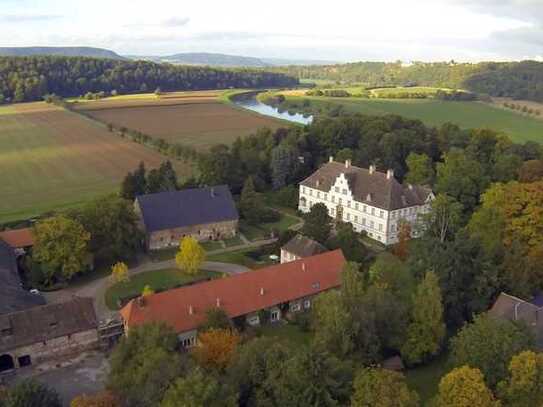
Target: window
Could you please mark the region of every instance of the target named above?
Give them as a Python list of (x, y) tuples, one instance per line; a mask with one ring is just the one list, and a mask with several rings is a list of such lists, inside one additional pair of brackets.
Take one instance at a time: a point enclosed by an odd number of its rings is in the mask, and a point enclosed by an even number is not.
[(300, 303), (294, 303), (293, 305), (292, 303), (290, 308), (292, 312), (296, 312), (300, 311), (301, 308)]
[(336, 193), (339, 193), (340, 192), (340, 188), (336, 186), (334, 189)]
[(371, 214), (374, 215), (375, 215), (375, 208), (372, 207), (371, 210)]
[(370, 226), (373, 230), (374, 228), (374, 224), (375, 226), (374, 221), (370, 221)]
[(304, 301), (304, 307), (305, 309), (309, 309), (311, 306), (311, 301), (308, 299)]
[(278, 321), (280, 318), (280, 312), (279, 310), (275, 310), (271, 312), (270, 317), (270, 321), (273, 322)]
[(383, 218), (384, 216), (384, 211), (381, 210), (380, 213), (380, 217)]
[(346, 215), (346, 220), (349, 221), (350, 221), (350, 215), (348, 212)]
[(332, 196), (332, 202), (335, 203), (335, 196)]
[(26, 355), (18, 357), (19, 366), (22, 367), (29, 366), (32, 364), (30, 355)]
[(379, 231), (382, 231), (383, 230), (383, 226), (384, 225), (380, 224), (378, 226)]
[(184, 338), (181, 342), (182, 346), (185, 348), (189, 348), (194, 346), (196, 342), (196, 338), (193, 336), (194, 337)]
[(358, 217), (356, 214), (354, 217), (354, 220), (357, 224), (358, 222)]
[(362, 225), (364, 225), (365, 227), (366, 223), (366, 218), (362, 217)]
[(351, 201), (347, 201), (347, 205), (350, 209), (351, 205)]
[(306, 192), (305, 187), (302, 187), (302, 193), (305, 193)]
[(347, 190), (346, 189), (342, 189), (342, 193), (345, 195), (347, 195)]
[(325, 202), (328, 198), (328, 196), (325, 192), (324, 197)]
[(359, 204), (357, 203), (355, 203), (355, 209), (358, 210), (359, 210)]
[(363, 212), (365, 212), (366, 214), (367, 209), (366, 205), (363, 205)]
[(250, 317), (247, 321), (249, 325), (254, 326), (259, 324), (259, 319), (258, 315), (257, 315)]
[(342, 202), (342, 198), (338, 198), (338, 202), (341, 206)]
[(309, 190), (309, 195), (312, 196), (313, 195), (313, 191), (311, 190)]

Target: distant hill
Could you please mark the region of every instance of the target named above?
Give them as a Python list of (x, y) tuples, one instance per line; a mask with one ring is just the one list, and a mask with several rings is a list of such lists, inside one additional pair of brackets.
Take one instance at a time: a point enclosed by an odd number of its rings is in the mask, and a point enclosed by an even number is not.
[(100, 48), (86, 47), (0, 47), (0, 56), (28, 56), (47, 55), (73, 57), (82, 57), (103, 58), (120, 60), (125, 58), (110, 50)]
[(184, 65), (201, 65), (227, 67), (248, 67), (257, 68), (288, 65), (308, 65), (329, 64), (334, 62), (326, 61), (304, 60), (296, 60), (272, 58), (261, 58), (215, 53), (179, 53), (174, 55), (162, 56), (126, 56), (131, 59), (139, 59), (162, 63), (168, 63)]

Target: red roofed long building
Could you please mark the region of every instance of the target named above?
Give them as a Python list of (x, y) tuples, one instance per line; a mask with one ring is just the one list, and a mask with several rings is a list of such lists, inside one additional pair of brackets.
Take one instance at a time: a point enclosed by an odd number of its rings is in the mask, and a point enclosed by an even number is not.
[(278, 321), (287, 313), (295, 313), (311, 307), (313, 298), (318, 294), (340, 286), (342, 270), (346, 261), (341, 250), (336, 250), (292, 262), (273, 266), (263, 269), (235, 275), (202, 283), (170, 290), (130, 301), (121, 311), (126, 333), (131, 328), (148, 322), (163, 322), (172, 327), (178, 334), (179, 339), (184, 346), (195, 345), (198, 326), (205, 321), (206, 311), (215, 307), (223, 309), (231, 319), (243, 317), (250, 326), (260, 324), (259, 312), (264, 310), (269, 312), (270, 322)]

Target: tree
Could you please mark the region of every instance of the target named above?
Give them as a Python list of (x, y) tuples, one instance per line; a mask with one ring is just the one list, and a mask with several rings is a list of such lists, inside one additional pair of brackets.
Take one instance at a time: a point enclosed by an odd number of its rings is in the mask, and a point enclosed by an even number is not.
[(337, 249), (341, 249), (345, 257), (349, 261), (361, 263), (365, 260), (368, 253), (368, 251), (364, 245), (360, 240), (360, 236), (354, 229), (351, 223), (342, 223), (337, 226), (337, 231), (336, 235), (330, 238), (327, 243), (327, 247), (332, 250)]
[(107, 391), (102, 392), (91, 396), (87, 395), (81, 395), (74, 398), (70, 403), (70, 407), (121, 407), (118, 399), (111, 392)]
[(296, 168), (298, 161), (299, 152), (296, 147), (283, 142), (273, 149), (271, 153), (270, 167), (272, 174), (272, 185), (274, 190), (280, 189), (286, 186), (290, 176), (296, 172)]
[(212, 329), (228, 329), (232, 328), (232, 322), (223, 308), (211, 308), (206, 311), (206, 317), (204, 322), (199, 326), (199, 331), (206, 331)]
[(389, 253), (385, 252), (378, 255), (375, 261), (371, 266), (369, 270), (369, 277), (371, 284), (389, 291), (399, 298), (404, 302), (409, 302), (415, 288), (415, 281), (407, 265), (397, 257)]
[(138, 187), (136, 184), (136, 179), (133, 173), (129, 172), (125, 177), (122, 182), (121, 187), (120, 196), (124, 199), (132, 201), (136, 198)]
[(458, 367), (465, 365), (480, 369), (484, 376), (489, 387), (493, 388), (507, 376), (507, 366), (512, 357), (522, 351), (531, 349), (533, 345), (533, 339), (526, 326), (506, 320), (495, 318), (486, 314), (475, 317), (473, 322), (464, 326), (450, 342), (451, 358), (453, 365)]
[(79, 222), (70, 219), (62, 215), (58, 215), (39, 222), (36, 225), (34, 229), (34, 236), (35, 240), (32, 257), (36, 261), (45, 267), (42, 269), (47, 271), (46, 279), (46, 283), (49, 284), (56, 278), (63, 278), (69, 280), (76, 274), (83, 270), (88, 254), (88, 243), (90, 239), (90, 235)]
[(483, 172), (483, 168), (479, 162), (469, 157), (465, 152), (458, 150), (453, 150), (444, 155), (444, 163), (437, 163), (437, 174), (436, 191), (450, 196), (463, 205), (464, 211), (471, 213), (479, 202), (479, 196), (488, 184), (488, 179)]
[(401, 373), (379, 368), (363, 368), (356, 376), (353, 387), (354, 392), (351, 398), (351, 407), (415, 407), (419, 405), (419, 398), (416, 392), (409, 389), (405, 381), (404, 377)]
[(500, 403), (496, 401), (492, 393), (485, 384), (483, 375), (479, 369), (468, 367), (470, 366), (463, 366), (453, 370), (442, 378), (439, 385), (439, 391), (436, 402), (436, 407), (499, 407)]
[(399, 221), (398, 243), (393, 247), (393, 252), (395, 256), (399, 258), (400, 260), (405, 261), (409, 254), (409, 241), (411, 238), (412, 229), (410, 223), (405, 221)]
[(263, 203), (260, 199), (255, 190), (253, 179), (252, 177), (248, 177), (245, 182), (241, 193), (239, 207), (241, 215), (246, 219), (247, 223), (253, 225), (257, 224), (261, 221), (260, 217)]
[(408, 172), (405, 180), (410, 184), (419, 185), (432, 185), (435, 175), (430, 157), (425, 154), (419, 154), (412, 152), (407, 156), (406, 163), (408, 168)]
[(235, 352), (240, 340), (239, 334), (230, 329), (213, 329), (200, 333), (197, 346), (193, 349), (192, 353), (195, 358), (202, 367), (207, 368), (216, 369), (222, 371), (229, 365)]
[(121, 262), (117, 262), (119, 263), (114, 264), (112, 268), (111, 279), (114, 283), (125, 283), (129, 281), (130, 277), (128, 272), (128, 268), (126, 264)]
[(446, 333), (446, 329), (443, 319), (443, 308), (440, 288), (438, 282), (437, 276), (432, 272), (427, 272), (425, 278), (417, 287), (413, 300), (411, 322), (407, 331), (407, 339), (402, 348), (402, 355), (409, 364), (416, 364), (425, 361), (428, 357), (435, 356), (439, 351)]
[(133, 203), (114, 195), (109, 195), (95, 200), (87, 204), (79, 211), (75, 211), (72, 217), (79, 221), (90, 234), (89, 248), (92, 253), (98, 258), (106, 261), (132, 258), (137, 252), (141, 246), (142, 234), (138, 226), (138, 218), (134, 210)]
[(2, 407), (62, 407), (61, 401), (57, 393), (52, 389), (41, 383), (31, 379), (27, 379), (20, 382), (8, 390), (6, 399), (3, 402)]
[(301, 233), (314, 240), (320, 243), (325, 244), (331, 233), (331, 219), (328, 214), (328, 210), (326, 206), (320, 202), (312, 206), (309, 213), (305, 214), (304, 219), (305, 222), (301, 230)]
[(162, 192), (162, 180), (161, 175), (158, 169), (155, 168), (150, 170), (147, 174), (146, 179), (146, 184), (145, 182), (146, 187), (145, 194), (151, 194), (155, 193)]
[(348, 362), (343, 362), (325, 352), (318, 351), (310, 348), (302, 350), (283, 363), (273, 365), (263, 384), (265, 391), (259, 395), (259, 405), (288, 406), (311, 407), (316, 406), (331, 407), (347, 405), (351, 391), (352, 384), (352, 370)]
[(224, 387), (212, 376), (206, 373), (201, 369), (197, 367), (185, 377), (178, 378), (169, 388), (164, 398), (159, 406), (164, 407), (237, 407), (237, 396), (229, 394)]
[(176, 255), (176, 262), (179, 267), (189, 274), (194, 274), (198, 273), (201, 266), (205, 260), (205, 251), (196, 239), (190, 236), (187, 236), (181, 239), (179, 251)]
[(543, 354), (537, 353), (530, 351), (525, 351), (512, 357), (509, 366), (509, 377), (504, 381), (499, 383), (499, 394), (501, 399), (505, 402), (507, 406), (515, 407), (532, 406), (539, 406), (543, 404)]
[(457, 230), (459, 229), (462, 223), (462, 212), (463, 208), (461, 204), (453, 198), (445, 194), (438, 194), (431, 204), (431, 209), (423, 218), (423, 228), (426, 234), (433, 238), (437, 239), (442, 243), (452, 238)]
[(151, 295), (155, 293), (155, 292), (151, 286), (147, 284), (148, 285), (145, 285), (142, 291), (141, 295), (144, 297), (150, 296)]
[(147, 183), (146, 176), (147, 172), (143, 161), (141, 161), (137, 169), (133, 173), (134, 196), (144, 195), (147, 190)]
[(528, 160), (523, 163), (520, 168), (519, 173), (519, 181), (525, 183), (537, 181), (543, 179), (543, 160)]
[(173, 330), (165, 325), (152, 323), (131, 328), (129, 334), (123, 337), (112, 353), (110, 360), (111, 367), (108, 380), (108, 388), (118, 394), (123, 404), (138, 407), (153, 407), (159, 404), (169, 386), (185, 369), (181, 358), (176, 350), (178, 343), (177, 336)]

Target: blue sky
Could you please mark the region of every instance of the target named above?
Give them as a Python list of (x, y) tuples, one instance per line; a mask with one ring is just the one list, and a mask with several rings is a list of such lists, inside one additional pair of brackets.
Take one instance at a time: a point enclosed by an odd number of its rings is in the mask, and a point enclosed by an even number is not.
[(218, 52), (252, 56), (346, 61), (365, 60), (456, 60), (460, 61), (532, 59), (543, 59), (543, 0), (360, 0), (356, 1), (278, 0), (271, 2), (243, 0), (214, 1), (150, 0), (0, 0), (0, 46), (92, 46), (108, 48), (121, 54), (164, 55), (180, 52)]

